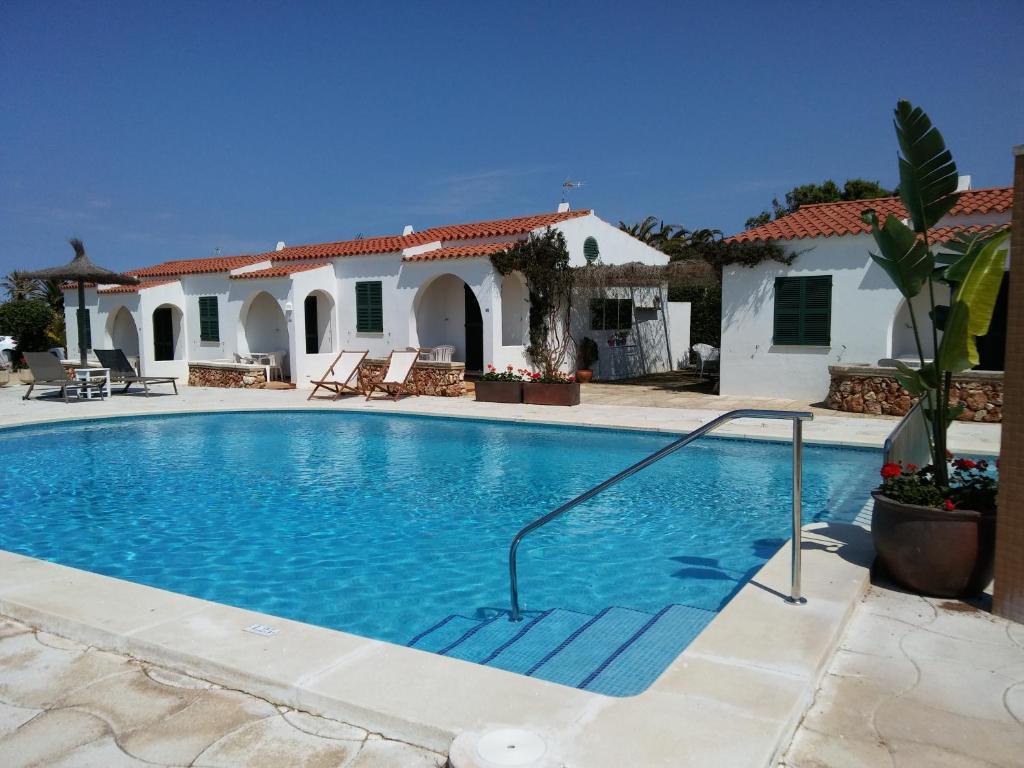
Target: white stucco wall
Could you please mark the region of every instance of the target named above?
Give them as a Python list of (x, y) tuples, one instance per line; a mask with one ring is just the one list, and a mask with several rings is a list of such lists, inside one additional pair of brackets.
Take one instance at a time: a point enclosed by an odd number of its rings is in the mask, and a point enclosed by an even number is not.
[(669, 333), (673, 369), (678, 369), (689, 360), (690, 340), (691, 302), (668, 302), (668, 309)]
[(598, 241), (600, 262), (604, 264), (621, 264), (633, 262), (654, 265), (666, 265), (669, 260), (667, 255), (649, 246), (594, 215), (591, 214), (562, 222), (552, 227), (563, 233), (570, 256), (570, 263), (574, 266), (584, 266), (586, 262), (583, 250), (584, 241), (591, 236)]

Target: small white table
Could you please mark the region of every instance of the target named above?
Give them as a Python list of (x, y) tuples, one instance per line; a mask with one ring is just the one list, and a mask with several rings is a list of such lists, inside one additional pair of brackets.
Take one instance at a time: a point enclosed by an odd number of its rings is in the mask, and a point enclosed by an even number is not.
[[(84, 395), (86, 399), (92, 399), (94, 395), (101, 397), (104, 395), (109, 398), (111, 396), (110, 373), (110, 369), (106, 368), (75, 368), (75, 379), (84, 382), (89, 382), (95, 379), (105, 378), (105, 385), (102, 393), (97, 388), (84, 388)], [(78, 397), (82, 397), (82, 392), (80, 388)]]

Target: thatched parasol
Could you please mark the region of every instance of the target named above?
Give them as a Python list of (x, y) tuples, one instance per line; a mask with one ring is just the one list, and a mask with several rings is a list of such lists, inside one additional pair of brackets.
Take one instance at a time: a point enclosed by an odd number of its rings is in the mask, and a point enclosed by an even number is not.
[(81, 239), (74, 238), (69, 241), (75, 252), (75, 256), (71, 262), (63, 266), (49, 268), (27, 273), (27, 277), (44, 280), (66, 280), (77, 281), (78, 297), (77, 328), (82, 368), (87, 366), (87, 344), (84, 339), (86, 314), (84, 289), (86, 283), (109, 284), (137, 284), (141, 281), (133, 276), (116, 273), (93, 264), (86, 253)]

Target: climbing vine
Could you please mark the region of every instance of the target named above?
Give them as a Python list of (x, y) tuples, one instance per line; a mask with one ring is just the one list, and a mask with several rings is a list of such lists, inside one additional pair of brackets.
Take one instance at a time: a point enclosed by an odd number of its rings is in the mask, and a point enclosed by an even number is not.
[(531, 233), (528, 239), (516, 242), (507, 249), (491, 256), (492, 265), (502, 276), (518, 271), (525, 279), (530, 299), (529, 322), (529, 345), (526, 349), (527, 358), (547, 377), (557, 373), (566, 360), (571, 340), (569, 318), (574, 271), (569, 262), (569, 255), (564, 236), (560, 231), (549, 228), (541, 233)]

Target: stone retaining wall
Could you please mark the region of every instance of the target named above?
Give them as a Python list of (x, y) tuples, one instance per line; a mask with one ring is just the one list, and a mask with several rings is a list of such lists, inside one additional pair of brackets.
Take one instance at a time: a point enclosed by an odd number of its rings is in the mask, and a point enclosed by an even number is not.
[[(408, 388), (410, 395), (417, 387), (420, 394), (447, 397), (460, 397), (464, 390), (464, 363), (438, 363), (424, 362), (415, 364), (414, 371), (415, 387)], [(384, 376), (386, 361), (381, 359), (367, 359), (361, 364), (358, 375), (359, 387), (364, 393), (372, 384), (380, 381)]]
[[(842, 411), (881, 415), (905, 415), (916, 401), (891, 374), (896, 369), (866, 366), (829, 366), (831, 382), (826, 402), (828, 407)], [(950, 397), (951, 404), (961, 404), (965, 409), (957, 420), (977, 422), (1002, 422), (1003, 374), (999, 372), (970, 372), (954, 377)]]
[(192, 386), (230, 388), (264, 388), (266, 384), (266, 368), (256, 366), (244, 366), (208, 365), (189, 363), (188, 385)]

